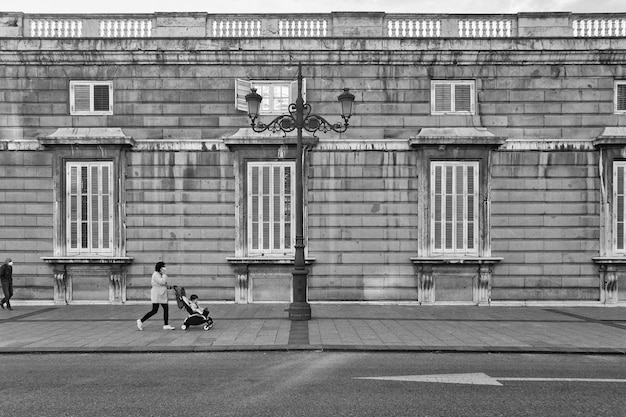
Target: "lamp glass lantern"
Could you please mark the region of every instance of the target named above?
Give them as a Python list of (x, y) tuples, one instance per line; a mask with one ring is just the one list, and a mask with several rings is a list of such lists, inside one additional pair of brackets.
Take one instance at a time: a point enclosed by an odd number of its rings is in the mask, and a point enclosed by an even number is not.
[(257, 88), (252, 88), (250, 93), (245, 96), (245, 99), (247, 103), (249, 116), (253, 121), (258, 117), (259, 113), (260, 105), (262, 100), (262, 96), (257, 93)]
[(352, 106), (356, 96), (349, 92), (349, 88), (344, 88), (344, 91), (338, 96), (338, 100), (341, 105), (341, 114), (342, 118), (347, 119), (351, 118), (352, 110)]

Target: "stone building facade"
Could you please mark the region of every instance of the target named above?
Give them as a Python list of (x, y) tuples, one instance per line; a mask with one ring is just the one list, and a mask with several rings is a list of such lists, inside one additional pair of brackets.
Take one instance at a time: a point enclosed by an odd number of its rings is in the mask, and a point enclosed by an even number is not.
[(160, 13), (144, 15), (34, 15), (0, 12), (0, 256), (14, 258), (15, 299), (30, 303), (122, 303), (149, 300), (150, 275), (157, 260), (167, 262), (171, 282), (192, 289), (204, 300), (241, 303), (290, 301), (293, 254), (295, 136), (252, 132), (243, 99), (252, 86), (262, 93), (266, 123), (294, 102), (296, 70), (302, 64), (305, 100), (317, 115), (339, 122), (337, 96), (345, 86), (357, 97), (347, 132), (305, 137), (304, 176), (306, 258), (309, 266), (308, 299), (312, 302), (376, 302), (436, 304), (537, 304), (626, 305), (625, 171), (626, 167), (626, 15), (580, 15), (569, 13), (522, 13), (514, 15), (407, 15), (339, 12), (319, 15), (212, 15), (204, 13)]

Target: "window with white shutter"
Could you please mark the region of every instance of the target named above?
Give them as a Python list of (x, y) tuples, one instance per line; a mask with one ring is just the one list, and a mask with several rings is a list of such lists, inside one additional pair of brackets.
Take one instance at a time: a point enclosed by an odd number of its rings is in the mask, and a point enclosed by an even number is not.
[(615, 81), (615, 112), (619, 114), (626, 114), (626, 81)]
[(474, 161), (437, 161), (431, 163), (431, 246), (433, 254), (472, 255), (478, 254), (479, 178), (479, 163)]
[(114, 214), (113, 177), (113, 162), (107, 161), (91, 162), (66, 162), (66, 169), (66, 244), (68, 254), (105, 255), (113, 254), (113, 218)]
[[(296, 102), (297, 96), (297, 81), (284, 81), (276, 80), (272, 81), (264, 80), (249, 80), (235, 79), (235, 105), (238, 110), (247, 112), (247, 104), (244, 97), (251, 91), (251, 88), (257, 88), (257, 93), (262, 96), (260, 115), (271, 115), (288, 114), (288, 105)], [(303, 98), (306, 103), (306, 79), (303, 79), (302, 90)]]
[(625, 208), (626, 188), (625, 183), (626, 161), (614, 161), (613, 166), (613, 249), (616, 254), (626, 254), (625, 230), (626, 218)]
[(433, 115), (454, 114), (475, 114), (475, 81), (431, 81), (431, 112)]
[(279, 255), (290, 254), (294, 253), (295, 235), (295, 201), (295, 186), (294, 182), (295, 162), (249, 162), (247, 166), (247, 212), (248, 216), (247, 231), (247, 246), (249, 255)]
[(106, 81), (70, 81), (70, 115), (109, 115), (113, 114), (112, 82)]

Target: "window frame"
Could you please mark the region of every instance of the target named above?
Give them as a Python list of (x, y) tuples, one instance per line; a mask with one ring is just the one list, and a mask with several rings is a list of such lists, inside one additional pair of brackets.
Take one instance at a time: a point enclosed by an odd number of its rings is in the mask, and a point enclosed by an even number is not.
[[(431, 115), (476, 115), (476, 84), (475, 80), (431, 80)], [(457, 86), (461, 86), (466, 85), (470, 87), (470, 110), (456, 110), (456, 90)], [(436, 87), (440, 85), (450, 86), (450, 110), (437, 110), (437, 103), (438, 103), (436, 91)]]
[[(72, 80), (70, 83), (70, 115), (113, 115), (113, 81), (99, 81)], [(94, 90), (95, 86), (108, 86), (108, 110), (94, 110), (95, 100)], [(80, 86), (89, 86), (89, 110), (76, 110), (76, 87)]]
[[(246, 190), (246, 255), (251, 256), (293, 256), (295, 252), (295, 192), (295, 173), (296, 165), (294, 160), (287, 160), (272, 161), (264, 160), (248, 160), (246, 164)], [(254, 223), (261, 223), (263, 214), (263, 203), (260, 198), (256, 202), (258, 217), (255, 222), (254, 198), (262, 194), (254, 192), (253, 172), (256, 167), (261, 173), (265, 167), (269, 169), (268, 187), (269, 191), (269, 210), (268, 217), (269, 227), (267, 248), (264, 247), (264, 235), (259, 225), (257, 242), (255, 246), (254, 229)], [(275, 247), (275, 229), (271, 226), (276, 223), (274, 219), (276, 214), (274, 178), (271, 171), (277, 168), (281, 170), (282, 175), (285, 175), (284, 170), (290, 168), (290, 177), (289, 192), (290, 202), (289, 206), (290, 212), (289, 227), (290, 243), (286, 242), (285, 237), (286, 227), (285, 223), (286, 217), (285, 211), (280, 209), (285, 207), (285, 198), (287, 194), (285, 188), (281, 187), (279, 192), (279, 228), (280, 242), (279, 247)], [(257, 179), (259, 191), (264, 180), (260, 175)]]
[[(65, 191), (64, 195), (65, 201), (64, 215), (65, 223), (65, 248), (68, 256), (113, 256), (115, 252), (115, 176), (114, 169), (115, 165), (112, 160), (68, 160), (64, 162), (64, 180)], [(101, 215), (105, 206), (109, 214), (101, 217), (96, 221), (98, 229), (97, 233), (99, 248), (93, 248), (93, 227), (94, 223), (93, 216), (93, 182), (92, 171), (93, 167), (98, 168), (98, 179), (102, 178), (101, 171), (104, 167), (108, 168), (108, 204), (103, 203), (103, 199), (105, 195), (102, 189), (102, 181), (98, 186), (98, 210)], [(78, 200), (81, 194), (78, 190), (81, 188), (79, 182), (81, 177), (77, 176), (76, 193), (72, 185), (73, 168), (79, 171), (83, 168), (87, 168), (87, 208), (86, 219), (78, 220), (80, 203)], [(75, 222), (79, 224), (85, 220), (88, 233), (86, 248), (81, 246), (82, 234), (82, 228), (76, 225), (76, 247), (72, 248), (73, 240), (72, 227)], [(76, 203), (77, 219), (74, 223), (72, 217), (72, 197), (75, 193), (78, 197)], [(106, 239), (107, 248), (103, 239), (105, 227), (108, 222), (108, 239)]]
[[(480, 252), (480, 222), (481, 216), (479, 203), (480, 199), (480, 162), (473, 160), (431, 160), (430, 165), (430, 214), (429, 218), (430, 228), (430, 251), (432, 255), (471, 256), (478, 256)], [(445, 196), (449, 196), (455, 201), (451, 204), (452, 214), (450, 237), (452, 239), (450, 248), (447, 247), (446, 223), (444, 219), (447, 213), (446, 209), (448, 205), (444, 203)], [(457, 200), (461, 195), (463, 206), (463, 218), (461, 222), (463, 230), (462, 239), (462, 247), (458, 247), (458, 229), (459, 221), (457, 211), (459, 206)], [(438, 191), (445, 191), (446, 183), (444, 177), (448, 167), (452, 168), (451, 193), (438, 193)], [(457, 193), (458, 178), (457, 169), (463, 169), (463, 185), (461, 194)], [(470, 166), (473, 170), (472, 191), (469, 187), (467, 172)], [(437, 207), (437, 195), (441, 195), (441, 214), (438, 222)], [(441, 188), (437, 188), (437, 177), (436, 172), (437, 168), (441, 168)], [(470, 205), (473, 214), (471, 221), (468, 216)], [(437, 236), (440, 236), (441, 247), (437, 246)], [(472, 234), (470, 238), (470, 229)]]
[[(249, 80), (235, 79), (235, 105), (238, 110), (248, 112), (247, 104), (245, 100), (245, 95), (249, 94), (252, 87), (257, 88), (257, 93), (263, 97), (259, 111), (259, 115), (274, 115), (289, 114), (288, 108), (290, 103), (295, 103), (297, 96), (297, 81), (289, 80), (273, 80), (253, 79)], [(266, 103), (272, 99), (263, 93), (258, 87), (261, 86), (269, 86), (271, 91), (272, 86), (288, 87), (289, 95), (286, 106), (280, 108), (275, 110), (262, 110), (263, 103)], [(302, 93), (304, 101), (306, 103), (306, 79), (302, 79)]]
[[(614, 110), (615, 114), (626, 114), (626, 80), (616, 80), (614, 84)], [(619, 106), (621, 100), (624, 104), (624, 108), (620, 109)], [(620, 101), (620, 88), (623, 92), (623, 96)]]

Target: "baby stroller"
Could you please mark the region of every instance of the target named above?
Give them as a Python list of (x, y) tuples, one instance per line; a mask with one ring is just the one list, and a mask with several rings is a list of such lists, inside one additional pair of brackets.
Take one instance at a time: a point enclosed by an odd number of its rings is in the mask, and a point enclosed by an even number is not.
[(181, 327), (182, 330), (186, 330), (193, 325), (204, 325), (204, 330), (209, 330), (213, 325), (213, 321), (211, 317), (209, 317), (209, 310), (205, 307), (202, 313), (193, 310), (190, 299), (186, 297), (185, 289), (182, 287), (173, 286), (176, 296), (177, 304), (180, 309), (184, 309), (190, 314), (184, 321)]

